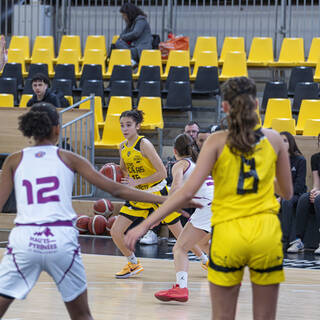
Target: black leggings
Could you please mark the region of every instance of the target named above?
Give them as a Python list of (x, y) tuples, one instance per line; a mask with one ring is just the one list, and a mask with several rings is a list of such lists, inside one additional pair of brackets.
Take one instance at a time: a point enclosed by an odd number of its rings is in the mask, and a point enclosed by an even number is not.
[(303, 239), (304, 237), (307, 225), (308, 219), (309, 214), (315, 214), (317, 227), (318, 231), (320, 227), (320, 195), (319, 195), (315, 198), (314, 203), (310, 203), (309, 197), (310, 193), (305, 193), (299, 198), (296, 211), (296, 238), (298, 238)]

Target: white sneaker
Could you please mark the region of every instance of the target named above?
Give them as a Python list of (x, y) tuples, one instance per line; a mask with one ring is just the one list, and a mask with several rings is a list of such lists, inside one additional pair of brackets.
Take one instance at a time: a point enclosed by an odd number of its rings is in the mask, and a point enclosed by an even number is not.
[[(290, 247), (287, 250), (288, 253), (296, 253), (304, 251), (304, 245), (302, 241), (299, 238), (294, 241), (290, 243)], [(319, 252), (320, 254), (320, 249)]]
[(314, 254), (320, 255), (320, 243), (319, 246), (314, 252)]
[(144, 235), (145, 236), (141, 238), (139, 242), (141, 244), (149, 245), (153, 244), (157, 244), (158, 242), (158, 238), (156, 234), (157, 233), (155, 233), (151, 230), (150, 230)]

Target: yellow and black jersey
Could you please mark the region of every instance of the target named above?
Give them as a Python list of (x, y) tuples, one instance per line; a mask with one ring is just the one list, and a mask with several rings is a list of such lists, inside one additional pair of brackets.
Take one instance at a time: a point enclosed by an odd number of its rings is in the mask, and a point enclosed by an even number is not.
[[(136, 180), (148, 177), (157, 172), (156, 171), (149, 159), (143, 156), (141, 152), (141, 142), (144, 137), (139, 135), (134, 144), (130, 147), (128, 147), (127, 142), (124, 143), (121, 150), (121, 157), (123, 160), (126, 167), (128, 173), (131, 178)], [(156, 185), (161, 182), (161, 180), (155, 182), (143, 184), (136, 186), (137, 189), (146, 190)]]
[(233, 154), (226, 143), (212, 171), (212, 176), (215, 182), (214, 199), (212, 205), (212, 209), (213, 215), (211, 221), (213, 225), (230, 220), (262, 213), (272, 213), (277, 214), (279, 210), (279, 204), (274, 195), (274, 181), (275, 177), (277, 156), (273, 147), (259, 127), (255, 132), (256, 140), (254, 151), (252, 154), (247, 156), (242, 154), (237, 155)]

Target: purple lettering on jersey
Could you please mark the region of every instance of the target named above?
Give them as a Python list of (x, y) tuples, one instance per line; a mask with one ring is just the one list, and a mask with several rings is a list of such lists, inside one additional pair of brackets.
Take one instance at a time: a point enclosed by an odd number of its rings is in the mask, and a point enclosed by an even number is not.
[(27, 197), (27, 201), (29, 205), (32, 204), (33, 204), (33, 197), (32, 190), (32, 186), (31, 182), (27, 180), (23, 180), (22, 183), (23, 186), (26, 187)]
[(51, 202), (59, 202), (60, 200), (59, 196), (57, 195), (53, 195), (45, 197), (44, 194), (45, 193), (53, 191), (58, 189), (59, 187), (59, 180), (57, 177), (53, 176), (49, 177), (47, 177), (36, 179), (36, 181), (37, 185), (42, 184), (53, 183), (53, 186), (49, 187), (45, 187), (38, 190), (37, 196), (38, 202), (39, 204)]

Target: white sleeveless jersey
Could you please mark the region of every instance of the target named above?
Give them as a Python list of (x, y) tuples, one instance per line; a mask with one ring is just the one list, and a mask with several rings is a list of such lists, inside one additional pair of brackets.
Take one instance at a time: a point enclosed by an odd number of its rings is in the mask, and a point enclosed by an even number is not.
[[(213, 180), (211, 176), (208, 176), (197, 192), (194, 197), (197, 201), (204, 205), (211, 205), (211, 203), (213, 199), (214, 188), (214, 184)], [(184, 182), (189, 178), (195, 167), (195, 163), (189, 158), (185, 158), (182, 160), (186, 160), (189, 164), (188, 168), (184, 171), (183, 176), (183, 182)]]
[(14, 182), (17, 207), (17, 215), (14, 223), (27, 224), (33, 223), (40, 224), (50, 222), (72, 220), (76, 218), (76, 214), (73, 209), (72, 204), (72, 194), (74, 177), (74, 173), (61, 159), (58, 153), (58, 148), (54, 146), (36, 146), (23, 149), (21, 162), (18, 166), (14, 175)]

